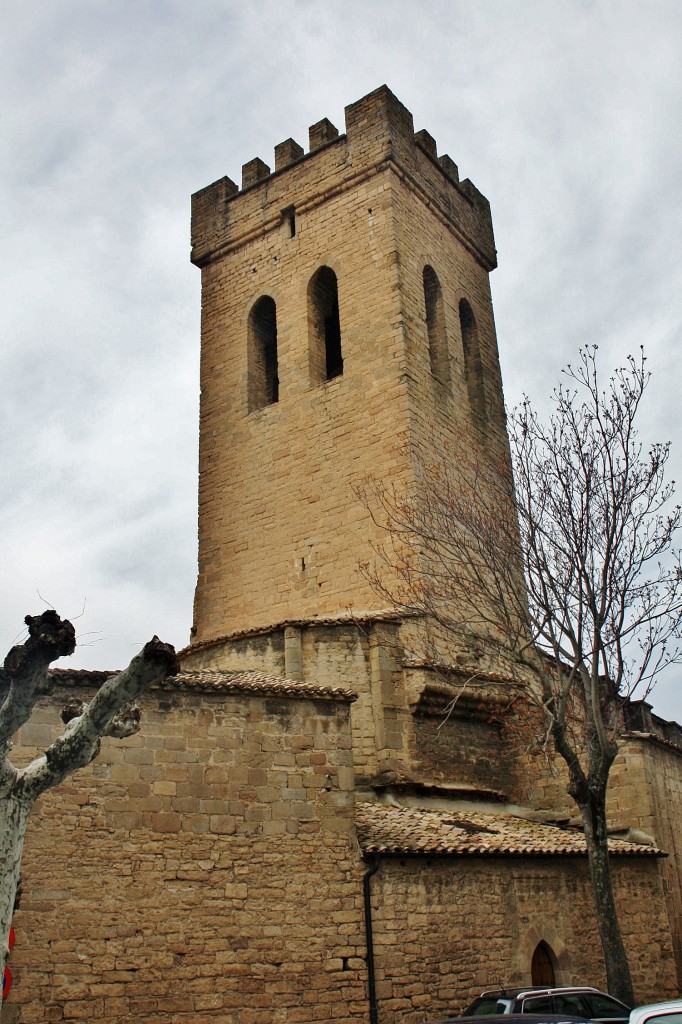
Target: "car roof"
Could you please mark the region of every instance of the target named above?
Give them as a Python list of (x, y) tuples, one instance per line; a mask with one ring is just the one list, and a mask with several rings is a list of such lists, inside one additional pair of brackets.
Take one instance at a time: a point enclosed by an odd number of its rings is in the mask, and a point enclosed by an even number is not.
[(671, 1013), (682, 1013), (682, 1000), (673, 1000), (654, 1004), (650, 1004), (635, 1008), (631, 1011), (630, 1020), (631, 1024), (638, 1024), (647, 1019)]
[(488, 1015), (453, 1017), (446, 1018), (432, 1024), (449, 1024), (449, 1022), (456, 1022), (456, 1024), (512, 1024), (516, 1022), (520, 1024), (592, 1024), (589, 1019), (584, 1017), (558, 1014), (540, 1014), (528, 1013), (522, 1014), (515, 1013), (502, 1015), (498, 1014)]
[(575, 992), (579, 993), (583, 992), (598, 993), (599, 990), (591, 986), (527, 986), (525, 987), (516, 987), (492, 989), (481, 992), (479, 997), (491, 997), (498, 996), (502, 998), (516, 998), (522, 995), (528, 995), (545, 993), (550, 994)]

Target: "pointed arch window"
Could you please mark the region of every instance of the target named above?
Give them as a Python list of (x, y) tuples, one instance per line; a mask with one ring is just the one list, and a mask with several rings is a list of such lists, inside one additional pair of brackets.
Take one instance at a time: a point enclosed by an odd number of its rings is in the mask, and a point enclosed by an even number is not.
[(342, 376), (344, 367), (342, 352), (337, 277), (333, 270), (326, 266), (320, 268), (311, 279), (308, 289), (308, 310), (310, 353), (310, 370), (311, 378), (316, 384)]
[[(531, 963), (531, 982), (532, 986), (553, 987), (556, 985), (556, 979), (554, 963), (554, 958), (550, 947), (544, 941), (540, 941), (534, 950)], [(562, 1008), (559, 1012), (567, 1013), (575, 1011)]]
[(270, 296), (261, 296), (253, 306), (248, 317), (248, 409), (252, 412), (278, 402), (279, 398), (276, 304)]
[(447, 383), (450, 379), (450, 371), (441, 285), (437, 275), (431, 266), (426, 265), (423, 270), (423, 285), (431, 374), (443, 383)]
[(463, 348), (465, 377), (470, 406), (474, 417), (480, 426), (485, 425), (487, 416), (485, 401), (485, 388), (477, 326), (472, 308), (466, 299), (462, 299), (459, 304), (459, 314)]

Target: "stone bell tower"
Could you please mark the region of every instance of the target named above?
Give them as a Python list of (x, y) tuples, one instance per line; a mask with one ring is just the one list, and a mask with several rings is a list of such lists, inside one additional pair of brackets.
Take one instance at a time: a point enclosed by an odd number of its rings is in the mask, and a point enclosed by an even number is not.
[(346, 108), (344, 135), (327, 118), (310, 127), (308, 153), (291, 138), (275, 147), (275, 171), (258, 158), (243, 165), (241, 190), (227, 176), (195, 194), (192, 200), (192, 260), (202, 273), (202, 330), (199, 522), (199, 567), (192, 641), (184, 657), (188, 668), (248, 668), (362, 690), (360, 679), (369, 676), (365, 698), (382, 720), (370, 726), (372, 750), (402, 743), (395, 720), (407, 713), (407, 700), (390, 637), (400, 625), (360, 572), (380, 534), (355, 492), (365, 476), (396, 482), (408, 490), (416, 481), (400, 439), (427, 446), (470, 437), (504, 455), (507, 451), (501, 383), (488, 276), (497, 263), (488, 202), (468, 180), (459, 181), (457, 167), (426, 131), (414, 132), (412, 115), (384, 85)]

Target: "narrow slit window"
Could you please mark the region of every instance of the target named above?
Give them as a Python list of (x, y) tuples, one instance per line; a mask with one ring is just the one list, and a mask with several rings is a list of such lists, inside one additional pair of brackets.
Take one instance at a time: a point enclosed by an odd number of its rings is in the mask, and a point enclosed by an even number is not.
[(282, 211), (282, 215), (286, 228), (286, 233), (289, 238), (294, 238), (296, 234), (296, 215), (294, 206), (291, 206)]
[(438, 277), (432, 267), (427, 265), (423, 271), (423, 285), (431, 374), (444, 384), (450, 380), (450, 372), (444, 314), (442, 292)]
[(476, 321), (470, 305), (466, 299), (461, 299), (459, 306), (459, 312), (463, 349), (465, 378), (470, 405), (473, 415), (479, 426), (484, 426), (487, 418), (485, 402), (485, 392), (484, 379)]
[(337, 280), (335, 273), (328, 267), (321, 267), (311, 279), (308, 292), (310, 349), (310, 366), (311, 378), (316, 384), (342, 376), (344, 367), (342, 352)]
[(248, 324), (248, 401), (249, 413), (278, 402), (279, 398), (276, 304), (270, 296), (263, 296), (254, 305), (249, 315)]

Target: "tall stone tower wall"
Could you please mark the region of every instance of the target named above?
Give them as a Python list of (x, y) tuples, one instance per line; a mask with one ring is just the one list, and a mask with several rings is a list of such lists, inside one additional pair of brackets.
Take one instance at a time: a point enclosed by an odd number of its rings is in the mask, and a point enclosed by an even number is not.
[[(408, 178), (398, 178), (394, 192), (394, 206), (397, 244), (400, 255), (399, 278), (410, 401), (410, 435), (419, 446), (432, 451), (442, 450), (443, 444), (478, 445), (488, 456), (509, 458), (501, 379), (489, 282), (489, 266), (463, 239), (446, 201), (450, 196), (436, 194), (436, 180), (417, 183)], [(442, 303), (442, 338), (447, 358), (442, 372), (432, 367), (426, 318), (424, 268), (431, 268), (439, 281)], [(463, 304), (472, 311), (479, 358), (466, 359), (460, 311)], [(475, 192), (479, 208), (487, 210), (487, 201)], [(467, 193), (475, 194), (472, 185)]]
[[(199, 573), (195, 603), (194, 645), (232, 633), (353, 613), (380, 613), (383, 604), (357, 569), (382, 535), (356, 497), (355, 488), (368, 474), (409, 489), (414, 470), (399, 441), (423, 444), (474, 431), (506, 450), (498, 362), (487, 277), (496, 260), (488, 203), (469, 182), (459, 183), (454, 162), (438, 156), (428, 132), (414, 133), (412, 116), (384, 86), (346, 109), (346, 134), (340, 136), (326, 119), (311, 128), (308, 155), (292, 139), (276, 147), (274, 173), (259, 159), (245, 165), (241, 192), (227, 177), (193, 196), (192, 259), (202, 270), (202, 340), (199, 541)], [(315, 290), (321, 274), (336, 279), (343, 373), (324, 371), (318, 351), (320, 327)], [(464, 298), (474, 318), (481, 358), (473, 368), (484, 395), (473, 415), (465, 377), (460, 302)], [(276, 370), (268, 369), (267, 341), (276, 340)], [(441, 345), (440, 364), (434, 363), (433, 344)]]

